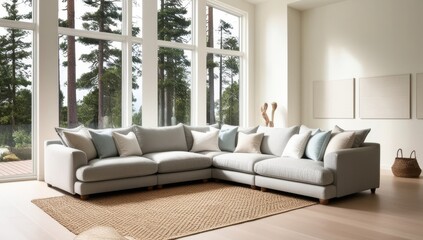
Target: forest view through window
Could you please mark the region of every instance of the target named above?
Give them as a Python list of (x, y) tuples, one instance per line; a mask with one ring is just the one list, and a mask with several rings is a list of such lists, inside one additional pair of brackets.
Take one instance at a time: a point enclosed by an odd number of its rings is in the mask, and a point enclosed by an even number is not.
[[(135, 94), (140, 87), (141, 83), (141, 45), (131, 43), (132, 51), (129, 56), (123, 56), (122, 19), (122, 0), (66, 0), (59, 3), (59, 26), (65, 28), (64, 32), (70, 31), (69, 35), (59, 35), (60, 83), (60, 126), (73, 127), (81, 125), (94, 128), (122, 127), (122, 98), (128, 94), (122, 94), (122, 87), (123, 81), (131, 81), (130, 86)], [(133, 94), (132, 105), (133, 121), (141, 124), (141, 108), (140, 97)], [(132, 27), (129, 35), (134, 36), (140, 35), (140, 13), (134, 15)], [(131, 79), (123, 79), (123, 57), (129, 58), (132, 66), (130, 73)], [(76, 36), (79, 32), (73, 33), (72, 29), (84, 30), (92, 37)], [(133, 9), (141, 11), (141, 2), (133, 0)], [(108, 33), (108, 39), (96, 32)], [(114, 37), (119, 40), (109, 40)]]
[[(239, 113), (240, 65), (240, 58), (236, 56), (208, 53), (207, 58), (207, 123), (212, 124), (218, 123), (222, 124), (239, 125)], [(240, 48), (240, 40), (239, 36), (240, 20), (237, 16), (230, 14), (218, 9), (208, 6), (207, 9), (207, 47), (227, 50), (239, 52)]]
[[(32, 120), (33, 66), (33, 31), (29, 29), (25, 29), (28, 25), (22, 25), (21, 22), (32, 22), (32, 1), (0, 0), (0, 179), (6, 178), (23, 177), (33, 174), (32, 147)], [(9, 22), (18, 27), (1, 27)]]

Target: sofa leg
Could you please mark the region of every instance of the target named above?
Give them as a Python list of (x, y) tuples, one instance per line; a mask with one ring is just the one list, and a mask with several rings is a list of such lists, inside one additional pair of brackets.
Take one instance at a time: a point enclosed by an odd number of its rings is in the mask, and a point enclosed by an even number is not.
[(80, 195), (80, 199), (85, 201), (86, 200), (90, 199), (89, 198), (89, 195)]
[(375, 194), (376, 192), (376, 188), (371, 188), (373, 189), (370, 189), (372, 194)]
[(154, 190), (154, 186), (151, 186), (147, 187), (147, 190), (150, 191)]
[(329, 199), (319, 199), (319, 203), (322, 205), (328, 205), (329, 203)]
[(208, 179), (203, 179), (202, 181), (203, 183), (207, 183), (208, 181)]
[(251, 189), (256, 190), (257, 189), (255, 185), (251, 185)]
[(163, 185), (157, 185), (157, 189), (162, 189), (163, 187)]
[(261, 192), (266, 192), (267, 190), (265, 187), (261, 187)]

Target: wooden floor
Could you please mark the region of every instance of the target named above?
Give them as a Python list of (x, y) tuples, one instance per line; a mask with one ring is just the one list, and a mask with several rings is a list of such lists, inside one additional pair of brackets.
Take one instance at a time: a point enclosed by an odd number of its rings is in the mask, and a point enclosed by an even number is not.
[[(331, 201), (329, 205), (317, 205), (234, 226), (224, 228), (184, 238), (186, 240), (203, 239), (241, 239), (245, 240), (254, 239), (376, 239), (423, 239), (423, 177), (416, 179), (395, 178), (389, 171), (382, 171), (381, 178), (381, 187), (374, 195), (367, 191)], [(47, 240), (51, 239), (70, 240), (75, 236), (30, 202), (31, 199), (62, 195), (62, 193), (47, 187), (45, 183), (36, 181), (24, 181), (26, 182), (4, 183), (0, 184), (0, 239), (27, 240)]]
[(22, 160), (18, 161), (9, 161), (5, 162), (1, 161), (0, 164), (0, 177), (14, 176), (17, 175), (31, 174), (33, 171), (33, 161), (31, 160)]

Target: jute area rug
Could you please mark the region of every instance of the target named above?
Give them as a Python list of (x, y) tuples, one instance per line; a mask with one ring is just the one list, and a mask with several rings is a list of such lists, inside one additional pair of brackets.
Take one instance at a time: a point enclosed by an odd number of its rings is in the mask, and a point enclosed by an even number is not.
[(37, 199), (32, 202), (73, 233), (78, 234), (90, 228), (97, 226), (107, 226), (115, 228), (120, 234), (137, 239), (173, 239), (261, 218), (272, 215), (316, 204), (316, 202), (302, 198), (271, 192), (263, 192), (251, 189), (246, 186), (241, 186), (222, 183), (208, 182), (210, 183), (192, 183), (188, 185), (170, 186), (159, 190), (130, 192), (122, 192), (113, 194), (96, 196), (84, 201), (69, 195), (44, 199)]

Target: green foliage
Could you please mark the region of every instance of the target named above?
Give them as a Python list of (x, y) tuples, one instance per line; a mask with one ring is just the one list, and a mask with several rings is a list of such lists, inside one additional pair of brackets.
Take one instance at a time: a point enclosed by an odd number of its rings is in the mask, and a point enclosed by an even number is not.
[(30, 147), (31, 145), (31, 133), (21, 129), (18, 130), (13, 132), (13, 139), (15, 143), (15, 147), (17, 148)]
[(158, 40), (181, 42), (185, 42), (183, 37), (189, 35), (190, 31), (185, 29), (191, 25), (191, 21), (183, 16), (188, 12), (183, 6), (181, 0), (160, 0), (160, 9), (158, 13)]
[(142, 105), (139, 110), (137, 111), (139, 112), (135, 112), (132, 117), (132, 123), (138, 125), (142, 125)]
[[(235, 125), (239, 124), (239, 62), (239, 57), (218, 55), (219, 61), (215, 63), (214, 55), (208, 53), (207, 60), (207, 66), (209, 73), (208, 77), (207, 100), (207, 119), (210, 124), (215, 123), (216, 118), (221, 124), (223, 123)], [(219, 44), (221, 49), (237, 51), (239, 50), (239, 40), (235, 37), (232, 36), (233, 25), (229, 23), (221, 19), (217, 28)], [(216, 93), (221, 97), (214, 103), (215, 95), (214, 86), (217, 79), (218, 81), (220, 92)], [(211, 46), (213, 40), (211, 36), (207, 36), (210, 42), (207, 44)], [(214, 68), (218, 68), (220, 74), (216, 75), (214, 74)], [(208, 28), (213, 29), (213, 22), (208, 23)], [(216, 111), (220, 112), (217, 117), (213, 116)], [(209, 22), (212, 17), (209, 16)]]
[(222, 103), (223, 123), (229, 124), (232, 125), (239, 125), (239, 86), (238, 82), (234, 82), (229, 86), (225, 89), (222, 95)]
[[(190, 119), (190, 82), (188, 79), (188, 74), (187, 69), (191, 64), (185, 55), (183, 49), (167, 48), (161, 47), (158, 52), (158, 72), (159, 118), (159, 125), (163, 126), (175, 124), (180, 122), (189, 123)], [(188, 12), (183, 6), (181, 0), (161, 0), (158, 15), (158, 39), (167, 41), (184, 42), (185, 37), (191, 33), (187, 28), (192, 24), (190, 20), (183, 16)]]
[[(0, 145), (13, 145), (15, 138), (14, 131), (19, 126), (25, 124), (31, 124), (32, 117), (31, 112), (32, 112), (31, 69), (31, 59), (32, 55), (31, 48), (31, 39), (29, 36), (29, 31), (23, 30), (16, 28), (6, 28), (5, 34), (0, 35), (0, 123), (2, 130), (0, 137)], [(28, 4), (28, 1), (11, 0), (7, 2), (3, 1), (2, 6), (6, 11), (7, 15), (4, 19), (15, 21), (19, 21), (32, 18), (31, 14), (20, 14), (19, 11), (21, 4)], [(31, 139), (29, 133), (24, 137), (17, 137), (18, 144), (29, 144), (27, 138)]]

